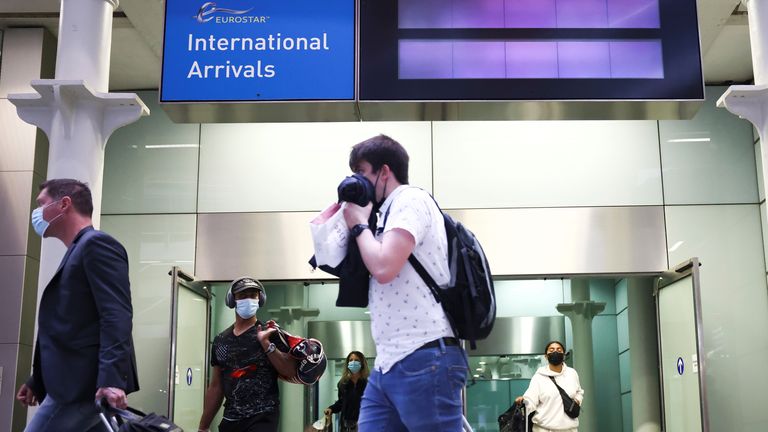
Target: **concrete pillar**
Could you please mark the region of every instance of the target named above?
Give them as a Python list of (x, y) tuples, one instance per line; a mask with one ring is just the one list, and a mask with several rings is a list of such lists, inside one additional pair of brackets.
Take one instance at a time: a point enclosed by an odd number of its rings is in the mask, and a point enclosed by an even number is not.
[(596, 431), (596, 415), (599, 415), (599, 409), (595, 406), (594, 363), (592, 333), (592, 319), (605, 308), (605, 303), (590, 301), (589, 281), (585, 279), (571, 279), (571, 303), (557, 304), (557, 310), (571, 320), (573, 335), (573, 362), (571, 366), (575, 368), (579, 375), (581, 385), (585, 393), (583, 404), (585, 408), (579, 418), (579, 429), (586, 431)]
[(628, 278), (627, 289), (629, 348), (631, 371), (632, 421), (632, 430), (636, 432), (659, 432), (661, 428), (659, 372), (658, 367), (658, 350), (655, 303), (653, 295), (653, 286), (654, 280), (650, 278)]
[(37, 187), (45, 178), (48, 144), (43, 134), (38, 133), (37, 129), (18, 118), (15, 108), (8, 100), (8, 92), (30, 91), (29, 80), (53, 77), (55, 57), (55, 39), (43, 28), (26, 28), (22, 29), (8, 29), (4, 31), (0, 77), (0, 200), (3, 204), (0, 208), (0, 272), (3, 276), (0, 287), (3, 297), (0, 308), (0, 430), (21, 432), (26, 424), (27, 409), (15, 401), (15, 392), (31, 373), (32, 350), (36, 311), (37, 287), (40, 253), (40, 239), (31, 228), (30, 215), (37, 192)]

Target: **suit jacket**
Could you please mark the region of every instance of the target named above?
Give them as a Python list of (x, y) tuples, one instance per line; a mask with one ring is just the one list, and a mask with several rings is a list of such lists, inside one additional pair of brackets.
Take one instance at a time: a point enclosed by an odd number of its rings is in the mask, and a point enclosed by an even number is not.
[(123, 246), (112, 237), (89, 226), (79, 232), (65, 254), (57, 271), (43, 292), (38, 313), (38, 331), (33, 364), (33, 374), (27, 384), (41, 401), (48, 393), (58, 402), (66, 403), (76, 401), (93, 400), (98, 387), (114, 387), (122, 389), (127, 393), (139, 390), (132, 336), (132, 313), (127, 254)]

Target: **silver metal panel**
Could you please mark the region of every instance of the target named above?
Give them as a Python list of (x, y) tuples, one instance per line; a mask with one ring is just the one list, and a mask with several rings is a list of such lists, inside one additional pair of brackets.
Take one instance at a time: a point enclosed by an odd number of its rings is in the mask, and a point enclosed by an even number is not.
[(594, 101), (437, 101), (433, 102), (419, 101), (381, 101), (359, 102), (360, 119), (365, 121), (376, 120), (401, 121), (411, 120), (428, 121), (457, 120), (596, 120), (689, 119), (694, 116), (702, 104), (704, 100), (634, 101)]
[[(492, 332), (487, 339), (477, 342), (477, 350), (468, 350), (468, 354), (472, 356), (483, 356), (543, 353), (545, 346), (551, 340), (565, 340), (565, 318), (561, 316), (549, 317), (503, 317), (497, 318)], [(345, 358), (349, 352), (355, 350), (363, 352), (367, 357), (376, 357), (375, 345), (371, 335), (370, 321), (309, 321), (308, 326), (308, 336), (322, 341), (327, 357), (333, 359)]]
[(470, 228), (482, 243), (494, 276), (540, 276), (590, 274), (619, 274), (658, 273), (667, 269), (667, 262), (663, 206), (643, 206), (639, 207), (605, 207), (449, 210), (450, 214)]
[(290, 213), (248, 213), (198, 214), (198, 226), (195, 275), (201, 280), (232, 280), (240, 276), (248, 274), (263, 280), (284, 280), (331, 279), (331, 276), (319, 270), (313, 273), (308, 261), (314, 252), (309, 227), (309, 221), (316, 216), (316, 212), (294, 212)]
[(55, 57), (56, 41), (50, 33), (43, 28), (10, 28), (3, 31), (2, 61), (0, 67), (0, 98), (7, 98), (9, 93), (26, 93), (35, 91), (30, 87), (30, 80), (42, 78), (53, 78)]
[[(0, 256), (0, 272), (3, 276), (3, 300), (0, 304), (0, 335), (0, 344), (12, 344), (25, 343), (30, 344), (30, 340), (24, 340), (20, 339), (20, 332), (22, 316), (22, 305), (26, 295), (24, 283), (25, 281), (25, 265), (29, 262), (28, 258), (23, 255), (15, 256)], [(34, 293), (34, 290), (28, 293)], [(25, 326), (30, 323), (24, 323)]]
[[(494, 276), (519, 277), (590, 274), (625, 274), (658, 273), (667, 270), (667, 259), (663, 208), (659, 206), (633, 207), (545, 208), (448, 210), (450, 214), (470, 228), (482, 242)], [(287, 213), (222, 213), (198, 215), (198, 230), (195, 274), (202, 280), (231, 280), (243, 274), (251, 274), (266, 280), (293, 280), (334, 279), (320, 270), (313, 272), (307, 262), (314, 253), (308, 225), (315, 212), (291, 212)]]
[(308, 321), (308, 337), (314, 338), (321, 341), (326, 355), (330, 359), (345, 359), (348, 353), (355, 350), (363, 353), (367, 358), (376, 356), (375, 345), (371, 335), (371, 330), (370, 321)]
[(160, 103), (162, 108), (175, 123), (238, 123), (261, 122), (343, 122), (356, 121), (360, 119), (356, 103), (351, 100), (341, 102), (257, 102), (249, 103), (245, 102), (223, 103)]
[(653, 119), (666, 120), (691, 119), (704, 101), (698, 100), (673, 100), (669, 101), (436, 101), (432, 102), (412, 101), (316, 102), (192, 103), (162, 103), (162, 107), (174, 122), (185, 123), (208, 123), (354, 121), (439, 121), (462, 120), (634, 120)]
[(39, 239), (32, 244), (27, 243), (32, 239), (30, 219), (33, 196), (37, 197), (36, 188), (33, 189), (33, 173), (30, 166), (30, 171), (0, 172), (0, 202), (4, 203), (0, 208), (0, 250), (0, 256), (16, 255), (21, 256), (28, 254), (28, 247), (34, 246), (39, 247)]
[(565, 316), (550, 316), (548, 317), (505, 317), (497, 318), (492, 332), (487, 339), (477, 342), (477, 350), (468, 350), (468, 354), (472, 356), (485, 356), (519, 354), (543, 354), (546, 344), (553, 340), (565, 341)]

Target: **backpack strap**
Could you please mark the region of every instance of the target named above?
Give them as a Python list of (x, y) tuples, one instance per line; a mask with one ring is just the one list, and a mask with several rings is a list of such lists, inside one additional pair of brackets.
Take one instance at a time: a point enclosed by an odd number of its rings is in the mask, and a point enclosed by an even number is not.
[[(438, 290), (440, 288), (428, 272), (418, 260), (412, 252), (408, 258), (408, 260), (422, 279), (426, 284), (432, 293), (438, 303), (441, 303)], [(385, 228), (388, 217), (393, 203), (390, 204), (386, 211), (383, 219), (382, 230)], [(434, 202), (434, 198), (431, 196)], [(452, 327), (453, 323), (451, 323)]]
[[(430, 290), (438, 304), (444, 309), (439, 293), (440, 288), (433, 278), (420, 262), (418, 260), (412, 252), (409, 256), (408, 259), (414, 269), (422, 279)], [(450, 316), (446, 312), (446, 315), (454, 335), (459, 335), (455, 324)], [(383, 219), (382, 228), (382, 232), (386, 224), (393, 202), (388, 207)], [(427, 192), (430, 197), (433, 201), (442, 215), (443, 213), (433, 196)], [(476, 345), (473, 337), (470, 342), (473, 350)], [(465, 312), (468, 312), (469, 305), (465, 303)]]

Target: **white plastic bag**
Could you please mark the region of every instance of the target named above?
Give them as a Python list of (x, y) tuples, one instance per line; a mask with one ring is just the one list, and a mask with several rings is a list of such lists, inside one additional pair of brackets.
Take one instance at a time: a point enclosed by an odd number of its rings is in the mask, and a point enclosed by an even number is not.
[(339, 265), (346, 255), (349, 234), (349, 230), (343, 215), (343, 209), (346, 203), (339, 204), (334, 203), (323, 211), (310, 222), (310, 228), (313, 239), (315, 255), (317, 265), (327, 265), (331, 267), (335, 267)]
[(327, 417), (323, 417), (314, 422), (312, 426), (314, 430), (321, 431), (325, 431), (326, 429), (329, 425), (327, 421)]

